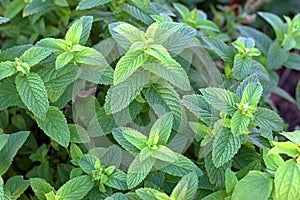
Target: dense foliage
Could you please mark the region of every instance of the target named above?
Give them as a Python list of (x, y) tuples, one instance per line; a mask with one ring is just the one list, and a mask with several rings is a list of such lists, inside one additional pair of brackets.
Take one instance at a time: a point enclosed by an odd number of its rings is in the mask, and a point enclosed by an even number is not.
[[(269, 12), (256, 12), (265, 1), (249, 1), (239, 5), (234, 1), (228, 6), (229, 1), (218, 1), (214, 4), (201, 1), (130, 0), (1, 0), (0, 32), (1, 36), (0, 69), (0, 199), (78, 200), (82, 199), (131, 200), (190, 200), (194, 199), (213, 200), (269, 200), (298, 200), (300, 196), (300, 131), (287, 132), (287, 127), (276, 111), (276, 106), (270, 97), (273, 92), (300, 107), (300, 81), (297, 87), (296, 99), (278, 86), (279, 76), (275, 71), (284, 67), (300, 71), (300, 16), (294, 8), (288, 16), (280, 17)], [(264, 32), (262, 26), (269, 26), (271, 30)]]

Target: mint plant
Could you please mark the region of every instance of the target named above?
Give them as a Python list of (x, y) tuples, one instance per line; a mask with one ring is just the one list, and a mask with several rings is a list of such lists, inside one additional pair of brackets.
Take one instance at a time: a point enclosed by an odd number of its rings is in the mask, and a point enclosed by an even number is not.
[[(78, 1), (56, 0), (31, 1), (19, 0), (2, 0), (0, 4), (1, 9), (0, 93), (0, 199), (79, 200), (97, 199), (110, 200), (120, 199), (129, 200), (164, 200), (223, 199), (296, 200), (300, 197), (299, 158), (300, 134), (298, 130), (290, 131), (291, 127), (281, 119), (281, 109), (277, 110), (272, 94), (278, 95), (299, 107), (300, 86), (298, 82), (295, 96), (279, 87), (280, 77), (276, 70), (286, 67), (290, 70), (299, 70), (299, 13), (289, 16), (278, 16), (270, 12), (257, 12), (257, 17), (264, 20), (254, 21), (259, 5), (233, 3), (227, 6), (224, 1), (195, 3), (185, 1), (151, 0), (84, 0)], [(274, 35), (261, 26), (266, 22), (271, 25)]]

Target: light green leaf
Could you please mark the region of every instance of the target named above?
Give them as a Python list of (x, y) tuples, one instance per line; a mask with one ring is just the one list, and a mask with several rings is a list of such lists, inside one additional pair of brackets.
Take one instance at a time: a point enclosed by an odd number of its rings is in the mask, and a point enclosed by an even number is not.
[(227, 200), (226, 197), (228, 196), (226, 192), (226, 190), (219, 190), (221, 191), (217, 191), (210, 194), (201, 200)]
[(86, 173), (90, 175), (93, 175), (93, 171), (95, 170), (95, 166), (96, 162), (99, 162), (100, 164), (100, 160), (95, 156), (91, 154), (85, 154), (85, 156), (84, 154), (80, 160), (78, 160), (78, 163), (81, 169)]
[(116, 128), (114, 129), (113, 129), (112, 133), (114, 138), (125, 150), (130, 152), (130, 153), (134, 154), (134, 155), (139, 153), (140, 151), (139, 149), (134, 146), (134, 145), (129, 142), (128, 141), (124, 136), (122, 132), (124, 128), (120, 129), (122, 128)]
[(115, 86), (111, 86), (107, 93), (106, 98), (105, 105), (104, 105), (106, 112), (111, 113), (116, 113), (122, 110), (128, 106), (140, 93), (145, 85), (149, 83), (150, 82), (151, 72), (139, 70), (134, 73), (125, 81), (121, 84), (119, 84)]
[(81, 126), (77, 124), (68, 124), (69, 129), (70, 133), (70, 142), (77, 143), (89, 143), (90, 141), (90, 137), (88, 132)]
[(54, 107), (50, 106), (47, 113), (46, 114), (46, 118), (43, 120), (39, 118), (35, 118), (39, 127), (52, 139), (61, 145), (65, 147), (67, 147), (69, 143), (70, 139), (70, 133), (65, 116), (64, 115), (57, 107)]
[(61, 196), (64, 200), (81, 200), (92, 188), (94, 184), (90, 176), (84, 175), (70, 180), (61, 187), (57, 192), (57, 196)]
[(75, 45), (79, 43), (83, 28), (83, 26), (81, 22), (75, 22), (69, 29), (66, 34), (65, 38), (67, 42), (71, 42), (71, 46)]
[(192, 172), (182, 177), (182, 179), (181, 179), (173, 190), (171, 196), (172, 197), (176, 198), (174, 199), (179, 199), (179, 195), (180, 197), (181, 195), (184, 190), (184, 194), (182, 199), (194, 199), (196, 193), (198, 188), (198, 177), (196, 173), (194, 172)]
[(2, 149), (8, 141), (9, 137), (9, 135), (8, 134), (4, 134), (0, 133), (0, 152)]
[(154, 159), (151, 158), (151, 157), (141, 162), (140, 160), (140, 156), (138, 155), (133, 161), (130, 166), (127, 173), (127, 184), (129, 189), (131, 189), (135, 187), (143, 181), (152, 169), (154, 163)]
[(31, 73), (26, 76), (24, 76), (20, 75), (16, 77), (16, 86), (18, 93), (20, 96), (22, 101), (30, 111), (34, 113), (37, 117), (44, 118), (48, 109), (49, 105), (47, 92), (44, 84), (42, 80), (38, 75), (34, 73)]
[(233, 134), (233, 135), (237, 136), (239, 135), (246, 134), (248, 130), (247, 129), (248, 126), (250, 122), (250, 117), (243, 115), (242, 111), (237, 111), (233, 116), (231, 120), (231, 130)]
[[(113, 31), (119, 34), (124, 37), (129, 41), (132, 43), (136, 42), (145, 41), (146, 41), (145, 33), (137, 28), (127, 23), (119, 22), (121, 23), (115, 23), (116, 27), (113, 28)], [(118, 38), (114, 37), (114, 34), (113, 36), (117, 41), (118, 43)], [(113, 27), (113, 25), (109, 25), (112, 27)]]
[(227, 194), (231, 194), (233, 191), (238, 181), (237, 177), (235, 176), (234, 172), (233, 172), (229, 169), (227, 169), (225, 175), (225, 182), (226, 190)]
[(294, 178), (300, 176), (300, 167), (298, 163), (296, 163), (296, 161), (291, 159), (291, 160), (286, 161), (284, 164), (279, 167), (275, 174), (275, 180), (274, 178), (275, 188), (275, 194), (274, 199), (277, 200), (284, 200), (282, 199), (289, 200), (295, 200), (299, 198), (300, 194), (300, 181), (298, 178)]
[(259, 83), (251, 83), (247, 85), (243, 91), (243, 93), (241, 103), (245, 104), (248, 103), (248, 104), (253, 106), (257, 106), (258, 103), (263, 93), (263, 88), (261, 84)]
[(139, 20), (145, 24), (149, 25), (153, 23), (154, 22), (152, 18), (145, 12), (136, 7), (126, 3), (121, 4), (120, 6), (123, 10), (124, 11), (128, 14), (134, 18), (138, 19)]
[(220, 111), (227, 112), (225, 113), (231, 114), (235, 113), (236, 109), (236, 103), (239, 103), (240, 100), (238, 96), (235, 94), (231, 92), (221, 88), (206, 88), (204, 89), (200, 89), (200, 91), (203, 95), (205, 100), (215, 108)]
[(130, 51), (118, 61), (115, 71), (114, 76), (114, 85), (116, 85), (124, 81), (130, 77), (139, 67), (143, 65), (148, 58), (149, 56), (146, 54), (145, 54), (143, 50), (139, 50), (135, 51)]
[(164, 79), (171, 83), (173, 85), (181, 89), (186, 91), (190, 90), (190, 82), (187, 74), (184, 70), (180, 65), (163, 65), (156, 63), (147, 63), (143, 65), (143, 68)]
[(16, 176), (9, 178), (5, 185), (4, 186), (4, 193), (7, 198), (8, 196), (10, 200), (17, 200), (23, 193), (28, 187), (30, 184), (28, 180), (24, 180), (23, 177), (24, 176)]
[(49, 38), (45, 38), (41, 40), (35, 44), (39, 47), (44, 47), (49, 49), (54, 53), (61, 53), (65, 52), (66, 48), (67, 48), (67, 44), (65, 40), (59, 39)]
[(288, 55), (288, 59), (285, 61), (283, 65), (287, 67), (288, 68), (294, 69), (296, 70), (300, 70), (300, 55), (295, 53), (289, 53)]
[(17, 153), (17, 152), (25, 142), (30, 133), (31, 132), (26, 131), (22, 131), (22, 132), (15, 133), (10, 135), (7, 142), (0, 152), (0, 164), (1, 162), (0, 169), (0, 176), (2, 176), (9, 168), (12, 162), (14, 157)]
[(260, 127), (263, 128), (270, 129), (276, 131), (281, 131), (283, 128), (283, 122), (282, 120), (277, 113), (273, 111), (266, 108), (258, 108), (256, 112), (254, 113), (254, 117), (253, 121), (255, 125)]
[(174, 3), (173, 5), (176, 10), (178, 11), (181, 16), (183, 20), (184, 21), (190, 17), (190, 11), (187, 7), (183, 5), (178, 3)]
[(234, 157), (234, 156), (238, 151), (241, 146), (242, 141), (241, 137), (233, 135), (230, 130), (224, 127), (223, 131), (217, 134), (216, 138), (214, 139), (212, 155), (213, 162), (216, 167), (220, 167), (226, 163)]
[(285, 154), (294, 158), (295, 158), (299, 155), (299, 151), (300, 149), (297, 145), (292, 143), (293, 142), (288, 141), (284, 142), (277, 142), (273, 141), (272, 143), (273, 143), (275, 147), (270, 150), (268, 154)]
[(151, 141), (153, 145), (154, 144), (153, 142), (155, 139), (155, 137), (158, 137), (156, 144), (161, 145), (166, 145), (171, 133), (172, 129), (173, 121), (173, 117), (172, 113), (167, 113), (158, 118), (157, 120), (153, 125), (150, 131), (149, 137), (149, 141)]
[(135, 191), (138, 197), (144, 200), (169, 200), (169, 198), (166, 194), (162, 193), (159, 191), (155, 189), (149, 188), (140, 188)]
[(46, 194), (52, 191), (54, 192), (55, 190), (52, 186), (43, 179), (39, 178), (31, 178), (30, 180), (30, 184), (32, 189), (39, 200), (47, 200), (45, 196), (45, 194)]
[(246, 85), (253, 84), (259, 84), (259, 82), (258, 75), (256, 74), (251, 74), (253, 75), (249, 76), (245, 79), (243, 81), (238, 87), (236, 93), (238, 96), (238, 97), (242, 98), (243, 93), (245, 89), (248, 86)]
[(95, 65), (101, 67), (106, 67), (107, 65), (107, 63), (105, 59), (101, 53), (96, 50), (92, 48), (87, 47), (78, 45), (77, 44), (75, 48), (79, 47), (78, 48), (79, 51), (77, 51), (73, 52), (73, 58), (74, 62), (90, 65)]
[(296, 130), (292, 132), (285, 132), (279, 133), (295, 144), (299, 146), (300, 146), (300, 130)]
[(211, 31), (220, 32), (219, 28), (216, 24), (209, 20), (204, 20), (205, 19), (201, 20), (198, 20), (197, 23), (197, 28), (202, 29), (210, 30)]
[(10, 1), (10, 2), (6, 8), (4, 15), (4, 17), (9, 18), (7, 19), (11, 19), (15, 17), (19, 12), (23, 10), (23, 9), (26, 5), (27, 4), (23, 1), (25, 0), (13, 0), (15, 1)]
[(170, 66), (175, 65), (180, 66), (180, 64), (174, 59), (173, 59), (169, 53), (166, 48), (161, 45), (150, 45), (145, 51), (145, 53), (157, 59), (158, 60), (164, 65)]
[(275, 32), (277, 38), (281, 40), (285, 39), (284, 38), (284, 35), (287, 31), (287, 29), (285, 25), (279, 17), (274, 14), (265, 12), (259, 12), (258, 14), (263, 18), (271, 25)]
[(16, 73), (17, 71), (15, 67), (14, 62), (10, 61), (4, 61), (6, 62), (1, 62), (0, 65), (0, 72), (1, 70), (0, 76), (0, 80), (4, 79), (5, 78), (9, 77)]
[(147, 147), (147, 143), (148, 139), (146, 136), (139, 132), (133, 129), (127, 128), (120, 128), (123, 135), (126, 140), (136, 147), (141, 150), (146, 147)]
[(69, 63), (73, 58), (73, 57), (72, 53), (68, 52), (65, 52), (63, 53), (58, 56), (57, 57), (55, 63), (55, 67), (57, 70), (63, 67)]
[(263, 159), (267, 168), (267, 169), (272, 170), (275, 172), (278, 168), (280, 166), (284, 163), (284, 161), (280, 155), (278, 154), (269, 154), (270, 151), (271, 150), (265, 147), (263, 149)]
[(249, 74), (251, 70), (252, 64), (252, 60), (251, 58), (247, 56), (243, 57), (239, 54), (237, 54), (234, 59), (233, 69), (233, 73), (236, 79), (240, 80), (244, 78), (249, 75)]
[(268, 200), (271, 194), (273, 186), (272, 183), (272, 179), (270, 176), (263, 172), (257, 171), (250, 171), (243, 179), (238, 182), (232, 194), (232, 200), (242, 200), (240, 199), (247, 200), (251, 200), (255, 199), (264, 200)]
[(81, 0), (77, 8), (79, 10), (84, 10), (93, 8), (103, 5), (112, 1), (113, 0)]
[(154, 158), (161, 161), (168, 163), (173, 163), (177, 161), (178, 160), (177, 155), (177, 154), (172, 151), (172, 150), (165, 146), (161, 145), (159, 145), (157, 150), (154, 150), (152, 154), (150, 155)]
[(37, 64), (46, 58), (51, 54), (51, 51), (49, 49), (42, 47), (33, 47), (24, 52), (24, 54), (20, 57), (21, 61), (26, 63), (31, 67)]

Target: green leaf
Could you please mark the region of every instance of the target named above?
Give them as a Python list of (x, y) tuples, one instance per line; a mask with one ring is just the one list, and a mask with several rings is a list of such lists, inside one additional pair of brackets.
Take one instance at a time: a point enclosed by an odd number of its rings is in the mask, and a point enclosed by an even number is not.
[(123, 135), (126, 140), (136, 147), (141, 150), (146, 147), (147, 147), (147, 143), (148, 139), (146, 136), (139, 132), (133, 129), (127, 128), (120, 128)]
[(253, 75), (249, 76), (245, 79), (243, 81), (238, 87), (236, 93), (238, 96), (238, 97), (242, 98), (243, 94), (244, 91), (247, 86), (247, 85), (252, 84), (259, 84), (259, 82), (258, 75), (256, 74), (251, 74)]
[(178, 11), (181, 16), (184, 22), (185, 21), (190, 17), (190, 11), (187, 7), (183, 5), (178, 3), (174, 3), (173, 5), (176, 10)]
[(125, 128), (120, 129), (122, 128), (116, 128), (112, 130), (112, 133), (115, 140), (127, 151), (128, 151), (133, 154), (137, 154), (141, 151), (137, 148), (127, 140), (124, 136), (122, 132), (124, 129)]
[(112, 1), (113, 0), (81, 0), (77, 8), (79, 10), (84, 10), (93, 8), (103, 5)]
[(173, 121), (173, 117), (172, 113), (166, 113), (156, 120), (156, 121), (153, 125), (150, 131), (149, 137), (149, 141), (152, 141), (152, 143), (155, 139), (155, 137), (158, 137), (156, 144), (161, 145), (166, 145), (171, 133), (172, 129)]
[(63, 53), (58, 56), (57, 57), (55, 63), (55, 67), (57, 70), (63, 67), (69, 63), (73, 58), (73, 57), (72, 53), (68, 52), (65, 52)]
[(176, 200), (180, 195), (181, 197), (180, 193), (181, 195), (183, 190), (184, 192), (184, 194), (182, 199), (194, 199), (196, 193), (198, 188), (198, 177), (196, 173), (194, 172), (192, 172), (182, 177), (182, 179), (181, 179), (173, 190), (171, 196), (172, 198), (173, 196)]
[(90, 137), (88, 132), (81, 126), (77, 124), (68, 124), (69, 129), (70, 133), (70, 142), (77, 143), (89, 143), (90, 141)]
[(275, 177), (274, 181), (275, 185), (275, 194), (274, 199), (276, 200), (280, 200), (284, 199), (289, 200), (295, 200), (299, 198), (300, 194), (300, 180), (294, 177), (299, 177), (300, 175), (300, 167), (298, 163), (296, 163), (296, 161), (291, 159), (291, 160), (286, 161), (284, 164), (279, 167), (275, 174)]
[(44, 83), (47, 88), (49, 87), (54, 90), (57, 91), (64, 89), (76, 80), (78, 71), (78, 67), (75, 65), (68, 65), (63, 68), (58, 70), (53, 67), (43, 68), (39, 73), (39, 75), (42, 79)]
[(252, 60), (251, 58), (247, 56), (243, 57), (239, 54), (237, 54), (234, 59), (233, 69), (233, 73), (236, 79), (240, 80), (244, 78), (249, 75), (249, 74), (251, 70), (252, 64)]
[(22, 131), (22, 132), (15, 133), (10, 135), (7, 142), (0, 152), (0, 164), (1, 162), (0, 169), (0, 176), (2, 176), (9, 168), (12, 162), (14, 157), (17, 153), (17, 152), (25, 142), (30, 133), (31, 132), (26, 131)]
[(70, 133), (65, 116), (64, 115), (57, 107), (54, 107), (50, 106), (47, 113), (46, 114), (46, 118), (43, 120), (39, 118), (35, 118), (36, 121), (38, 125), (46, 134), (48, 136), (59, 144), (65, 147), (67, 147), (69, 143), (70, 139)]
[(82, 23), (78, 22), (75, 22), (69, 29), (66, 34), (65, 38), (67, 42), (71, 42), (71, 46), (75, 45), (79, 43), (83, 28), (83, 27)]
[(222, 200), (220, 199), (224, 200), (228, 200), (225, 198), (228, 196), (225, 190), (221, 190), (210, 194), (201, 200)]
[(111, 113), (116, 113), (122, 110), (128, 106), (140, 93), (145, 85), (149, 83), (150, 82), (151, 72), (139, 70), (134, 73), (125, 81), (121, 84), (119, 84), (115, 86), (111, 86), (107, 93), (106, 98), (105, 105), (104, 105), (106, 112)]
[[(241, 200), (239, 199), (248, 200), (258, 199), (261, 200), (268, 200), (271, 194), (273, 185), (272, 179), (270, 176), (263, 172), (255, 171), (250, 171), (243, 179), (238, 182), (232, 194), (232, 200)], [(285, 199), (287, 198), (282, 198)]]
[(138, 155), (133, 161), (130, 166), (127, 173), (127, 184), (129, 189), (131, 189), (135, 187), (143, 181), (149, 173), (153, 167), (154, 161), (151, 157), (141, 162), (140, 160), (140, 156)]
[(179, 128), (179, 127), (182, 122), (184, 115), (184, 113), (182, 105), (181, 105), (179, 96), (175, 90), (168, 84), (164, 83), (160, 83), (158, 84), (151, 84), (150, 87), (143, 90), (143, 94), (144, 94), (146, 99), (149, 104), (154, 110), (158, 116), (161, 116), (167, 112), (172, 112), (174, 120), (173, 128), (175, 129)]
[(16, 77), (16, 87), (19, 94), (23, 102), (27, 108), (37, 116), (41, 118), (44, 118), (48, 109), (49, 105), (47, 92), (44, 84), (42, 80), (38, 75), (34, 73), (31, 73), (26, 76), (24, 76), (20, 75)]
[(23, 9), (26, 5), (27, 4), (23, 1), (25, 0), (13, 0), (15, 1), (11, 1), (6, 8), (4, 15), (4, 17), (8, 18), (9, 19), (13, 19), (19, 12), (23, 10)]
[(4, 89), (1, 89), (0, 92), (0, 110), (3, 110), (9, 107), (13, 106), (17, 106), (24, 107), (24, 106), (18, 94), (15, 83), (15, 79), (14, 77), (10, 77), (5, 79), (0, 82), (0, 87)]
[(114, 85), (116, 85), (124, 81), (130, 77), (137, 69), (143, 65), (148, 58), (149, 56), (146, 54), (145, 54), (143, 50), (139, 50), (135, 51), (130, 51), (118, 61), (115, 71), (114, 76)]
[(284, 35), (287, 31), (287, 29), (285, 25), (279, 17), (274, 14), (269, 13), (265, 12), (259, 12), (258, 14), (263, 18), (271, 25), (275, 32), (277, 38), (281, 40), (285, 39), (284, 38)]
[(72, 143), (70, 147), (70, 155), (72, 159), (71, 162), (73, 165), (77, 166), (79, 165), (78, 160), (79, 160), (83, 157), (83, 153), (82, 151), (76, 144)]
[(156, 63), (147, 63), (143, 65), (143, 68), (164, 79), (171, 83), (173, 85), (183, 90), (188, 91), (190, 90), (190, 82), (188, 76), (182, 67), (178, 65), (163, 65)]
[(10, 200), (17, 200), (24, 192), (28, 187), (30, 184), (28, 180), (24, 180), (23, 177), (24, 176), (16, 176), (9, 178), (5, 185), (4, 186), (4, 193), (7, 198), (8, 196)]
[(57, 192), (57, 196), (59, 196), (63, 198), (65, 200), (80, 200), (91, 190), (93, 186), (93, 182), (90, 176), (84, 175), (70, 180), (63, 185)]
[(300, 146), (300, 130), (296, 130), (292, 132), (285, 132), (279, 133), (295, 144), (299, 146)]
[(2, 149), (8, 141), (9, 137), (9, 135), (7, 134), (0, 134), (0, 152)]
[(197, 23), (197, 28), (202, 29), (204, 29), (216, 32), (220, 32), (219, 28), (216, 24), (209, 20), (204, 20), (205, 19), (201, 20), (198, 20)]
[(268, 50), (272, 42), (272, 41), (268, 36), (261, 32), (253, 28), (247, 26), (243, 26), (239, 25), (238, 28), (238, 29), (242, 35), (246, 37), (250, 37), (254, 39), (255, 41), (256, 46), (261, 50), (264, 55), (267, 55)]
[(273, 69), (275, 70), (281, 68), (283, 64), (287, 61), (289, 55), (288, 51), (286, 51), (282, 48), (281, 48), (277, 42), (273, 42), (270, 47), (268, 51), (267, 58), (267, 66), (269, 69)]
[(51, 54), (51, 51), (46, 48), (42, 47), (33, 47), (24, 52), (24, 54), (20, 57), (21, 61), (26, 63), (31, 67), (37, 64), (46, 58)]
[(296, 102), (299, 109), (300, 109), (300, 80), (299, 80), (297, 85), (296, 88)]
[(295, 53), (289, 53), (288, 56), (287, 60), (285, 61), (283, 65), (287, 67), (288, 68), (294, 69), (296, 70), (300, 70), (300, 55)]
[(206, 88), (204, 89), (200, 89), (200, 91), (203, 95), (205, 100), (215, 108), (220, 111), (227, 112), (225, 113), (231, 114), (235, 113), (236, 109), (236, 103), (239, 103), (240, 100), (238, 96), (235, 94), (231, 92), (221, 88)]
[(270, 129), (276, 131), (281, 131), (283, 128), (283, 122), (282, 120), (277, 113), (273, 111), (266, 108), (258, 108), (254, 115), (253, 123), (257, 126), (262, 127), (260, 128)]
[(196, 172), (197, 175), (200, 176), (203, 174), (202, 172), (191, 160), (184, 156), (180, 154), (177, 154), (178, 159), (174, 162), (167, 165), (160, 169), (162, 171), (168, 174), (175, 176), (179, 176), (181, 177), (191, 172)]
[(247, 128), (250, 122), (250, 117), (247, 116), (242, 113), (242, 111), (237, 111), (233, 116), (231, 120), (231, 130), (233, 134), (233, 135), (238, 136), (244, 134), (246, 134), (248, 130)]
[(217, 189), (224, 188), (225, 188), (225, 174), (227, 169), (231, 167), (231, 162), (228, 162), (218, 168), (213, 164), (212, 155), (210, 152), (204, 159), (205, 168), (207, 172), (207, 174), (209, 178), (210, 183), (216, 186)]
[(123, 10), (124, 11), (128, 14), (134, 18), (138, 19), (139, 20), (145, 24), (149, 25), (153, 23), (153, 19), (145, 12), (136, 7), (126, 3), (121, 4), (120, 6)]
[(1, 70), (0, 79), (1, 80), (3, 79), (11, 76), (17, 72), (16, 68), (14, 64), (14, 62), (10, 61), (4, 61), (6, 62), (1, 62), (0, 65), (0, 72)]
[(30, 183), (31, 187), (35, 194), (38, 198), (40, 200), (47, 200), (45, 196), (45, 194), (46, 194), (53, 191), (54, 193), (55, 189), (52, 186), (43, 179), (39, 178), (30, 178)]
[(225, 175), (225, 182), (226, 190), (227, 194), (231, 194), (233, 191), (235, 187), (238, 182), (238, 180), (234, 173), (229, 169), (227, 169)]
[(123, 171), (116, 169), (115, 169), (114, 173), (109, 176), (108, 179), (108, 180), (105, 184), (110, 187), (115, 188), (119, 190), (126, 190), (127, 188), (126, 177), (126, 173), (123, 172)]
[(150, 5), (150, 0), (132, 0), (132, 1), (136, 6), (145, 11), (148, 12)]
[(288, 142), (277, 142), (273, 141), (273, 143), (275, 147), (270, 150), (269, 154), (285, 154), (294, 158), (296, 158), (299, 154), (299, 147), (291, 142), (287, 141)]
[(263, 93), (263, 88), (261, 84), (259, 83), (251, 83), (247, 85), (243, 91), (243, 93), (241, 103), (245, 104), (248, 103), (249, 105), (256, 106), (258, 103)]
[(90, 175), (93, 175), (93, 171), (95, 170), (95, 166), (96, 162), (99, 162), (100, 164), (100, 160), (95, 156), (91, 154), (85, 154), (85, 156), (84, 154), (80, 160), (78, 160), (78, 163), (81, 169), (86, 173)]
[(216, 167), (220, 167), (226, 163), (234, 157), (234, 156), (238, 151), (241, 146), (242, 141), (241, 137), (233, 135), (230, 130), (224, 127), (223, 131), (217, 134), (216, 138), (214, 139), (212, 155), (213, 162)]
[(235, 53), (234, 48), (217, 39), (213, 38), (204, 38), (204, 42), (208, 45), (208, 47), (212, 50), (223, 60), (230, 66), (232, 66), (234, 61)]

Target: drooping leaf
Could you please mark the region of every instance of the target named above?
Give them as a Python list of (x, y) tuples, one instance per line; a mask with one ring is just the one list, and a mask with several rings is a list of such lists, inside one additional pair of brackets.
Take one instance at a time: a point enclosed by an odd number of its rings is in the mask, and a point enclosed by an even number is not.
[(30, 180), (30, 184), (32, 189), (39, 200), (47, 200), (45, 196), (45, 194), (46, 194), (52, 191), (55, 191), (55, 189), (48, 183), (43, 179), (39, 178), (31, 178)]
[(40, 47), (33, 47), (24, 52), (24, 54), (20, 57), (21, 61), (27, 63), (30, 67), (35, 65), (37, 64), (46, 58), (51, 54), (51, 51), (46, 48)]
[(262, 128), (271, 129), (275, 131), (279, 131), (282, 130), (283, 126), (283, 122), (282, 120), (277, 113), (273, 111), (266, 108), (258, 108), (256, 112), (254, 114), (254, 121), (253, 119), (254, 124)]
[(8, 180), (4, 186), (4, 193), (6, 197), (12, 200), (17, 200), (23, 193), (28, 187), (30, 184), (28, 180), (24, 180), (23, 177), (24, 176), (15, 176), (8, 179)]
[(9, 77), (16, 73), (17, 71), (15, 67), (14, 62), (10, 61), (4, 61), (6, 62), (1, 62), (0, 65), (1, 74), (0, 75), (0, 80), (4, 79), (5, 78)]
[(268, 22), (272, 27), (273, 28), (278, 39), (283, 40), (284, 36), (284, 35), (287, 31), (285, 24), (282, 21), (279, 17), (274, 14), (265, 12), (259, 12), (258, 14)]

